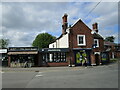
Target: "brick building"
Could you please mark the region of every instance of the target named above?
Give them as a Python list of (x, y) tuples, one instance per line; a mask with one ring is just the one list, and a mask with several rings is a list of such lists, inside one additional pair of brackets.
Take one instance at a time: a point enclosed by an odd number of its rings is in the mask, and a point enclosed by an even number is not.
[(106, 50), (109, 54), (109, 58), (114, 58), (112, 59), (116, 58), (120, 58), (120, 44), (118, 44), (111, 42), (106, 41), (104, 42), (104, 46), (105, 52)]
[(81, 61), (84, 59), (84, 55), (87, 59), (87, 64), (90, 65), (97, 65), (101, 64), (102, 56), (103, 51), (104, 53), (104, 42), (103, 37), (99, 34), (98, 33), (98, 25), (99, 24), (95, 23), (91, 26), (93, 27), (92, 30), (80, 19), (73, 24), (72, 26), (68, 27), (67, 16), (69, 15), (65, 14), (64, 15), (62, 18), (63, 22), (62, 29), (62, 34), (55, 40), (57, 41), (55, 41), (49, 45), (49, 48), (68, 48), (69, 50), (69, 52), (65, 53), (66, 55), (66, 60), (65, 65), (73, 65), (78, 66), (76, 65), (81, 65)]

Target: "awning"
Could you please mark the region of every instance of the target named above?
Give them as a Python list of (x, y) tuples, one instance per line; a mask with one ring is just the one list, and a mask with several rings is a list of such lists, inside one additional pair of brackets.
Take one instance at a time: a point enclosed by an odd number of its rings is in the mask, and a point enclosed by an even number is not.
[(8, 52), (8, 55), (12, 55), (23, 54), (37, 54), (39, 52), (35, 51), (31, 51), (33, 52)]

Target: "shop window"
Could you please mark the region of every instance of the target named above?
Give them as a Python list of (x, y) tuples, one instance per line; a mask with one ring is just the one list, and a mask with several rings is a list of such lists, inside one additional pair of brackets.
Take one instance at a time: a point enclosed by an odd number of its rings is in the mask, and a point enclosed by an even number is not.
[(49, 61), (52, 62), (54, 60), (52, 58), (53, 54), (49, 54)]
[(66, 53), (51, 53), (49, 54), (49, 58), (48, 62), (66, 62)]
[(77, 35), (77, 38), (78, 46), (85, 46), (86, 44), (85, 35)]
[(102, 53), (102, 61), (107, 60), (107, 55), (104, 53)]

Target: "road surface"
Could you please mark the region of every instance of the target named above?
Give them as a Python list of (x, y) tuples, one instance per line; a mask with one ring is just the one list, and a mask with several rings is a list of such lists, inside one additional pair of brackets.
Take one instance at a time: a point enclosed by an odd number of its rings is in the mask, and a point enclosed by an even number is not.
[(17, 68), (6, 70), (8, 69), (3, 69), (2, 74), (2, 88), (118, 88), (118, 67), (117, 63), (113, 63), (115, 64), (106, 65), (98, 66), (91, 67), (93, 66), (87, 68), (83, 67), (49, 67), (29, 68), (20, 68), (22, 69)]

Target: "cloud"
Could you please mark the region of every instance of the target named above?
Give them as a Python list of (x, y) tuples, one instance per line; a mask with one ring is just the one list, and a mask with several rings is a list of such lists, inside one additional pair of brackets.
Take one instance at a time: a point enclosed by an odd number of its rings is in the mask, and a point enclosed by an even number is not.
[[(57, 9), (61, 10), (60, 11), (66, 7), (61, 8), (61, 5), (66, 5), (66, 3), (3, 3), (2, 8), (3, 6), (3, 10), (2, 14), (3, 18), (2, 23), (2, 34), (3, 34), (5, 38), (9, 38), (11, 42), (10, 46), (30, 46), (32, 42), (35, 37), (36, 33), (48, 32), (56, 32), (58, 28), (60, 28), (61, 24), (60, 26), (61, 23), (59, 23), (61, 19), (59, 14), (64, 14), (60, 12), (56, 12), (56, 13), (54, 12), (58, 10)], [(57, 8), (55, 8), (56, 6)], [(26, 33), (28, 34), (25, 34)]]
[[(103, 2), (105, 3), (100, 3), (100, 4), (95, 10), (94, 12), (93, 10), (93, 15), (94, 13), (97, 17), (90, 21), (93, 23), (94, 22), (99, 22), (99, 23), (101, 26), (101, 28), (106, 28), (104, 27), (118, 24), (118, 12), (117, 8), (118, 10), (117, 3), (113, 3), (109, 2), (111, 3), (107, 3)], [(107, 6), (107, 7), (104, 6), (108, 5)]]
[[(9, 2), (3, 2), (2, 5), (2, 34), (3, 34), (5, 38), (9, 38), (11, 43), (9, 46), (31, 46), (32, 42), (35, 38), (37, 34), (44, 32), (48, 32), (55, 36), (59, 36), (61, 34), (62, 24), (62, 17), (64, 13), (67, 13), (68, 15), (68, 23), (71, 24), (72, 24), (77, 21), (76, 20), (80, 18), (91, 28), (93, 22), (98, 22), (99, 24), (100, 33), (108, 31), (108, 28), (106, 30), (106, 27), (111, 27), (112, 26), (114, 27), (117, 23), (118, 15), (116, 3), (100, 3), (96, 9), (87, 17), (86, 16), (91, 9), (98, 3), (96, 2), (22, 2), (13, 2), (7, 3)], [(115, 34), (118, 32), (116, 31), (112, 33), (108, 32), (110, 35)], [(115, 30), (115, 28), (109, 28), (111, 32)], [(107, 4), (107, 8), (106, 6)]]
[[(118, 25), (118, 3), (116, 2), (112, 3), (114, 2), (104, 2), (103, 4), (103, 2), (99, 4), (98, 7), (95, 7), (97, 8), (92, 11), (94, 12), (91, 12), (89, 16), (84, 20), (88, 22), (89, 23), (87, 23), (90, 28), (92, 29), (92, 24), (96, 22), (97, 22), (99, 26), (99, 30), (100, 34), (104, 36), (104, 37), (113, 35), (114, 36), (116, 37), (115, 42), (118, 42), (118, 27), (117, 29)], [(92, 8), (98, 3), (91, 3), (90, 5), (89, 3), (85, 9), (86, 10), (90, 11), (88, 10)]]

